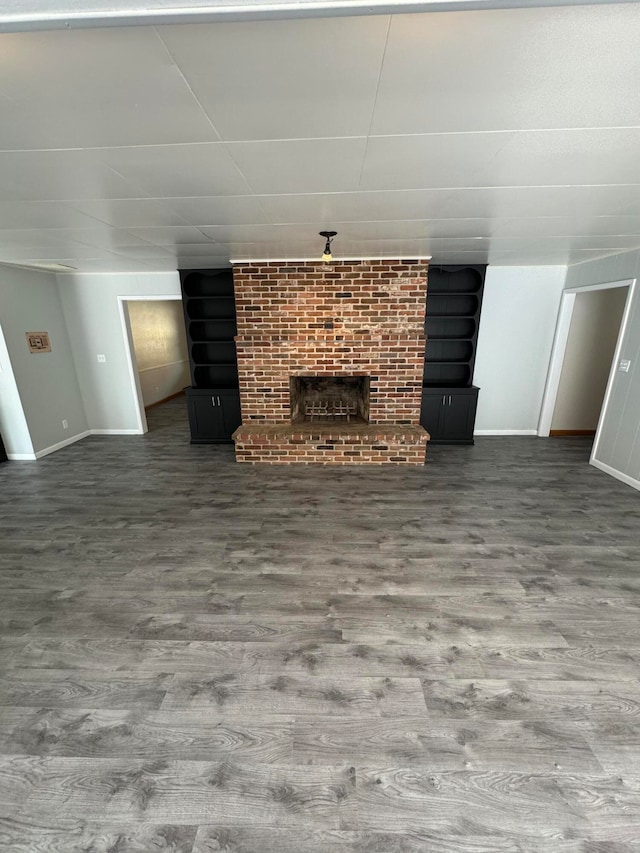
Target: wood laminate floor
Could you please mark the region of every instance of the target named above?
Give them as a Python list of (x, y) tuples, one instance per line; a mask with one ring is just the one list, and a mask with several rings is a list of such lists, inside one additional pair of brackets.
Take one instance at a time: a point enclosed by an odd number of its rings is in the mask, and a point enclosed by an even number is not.
[(0, 465), (0, 850), (12, 853), (213, 853), (638, 853), (640, 849), (640, 494), (588, 465), (589, 439), (481, 438), (474, 447), (433, 447), (426, 468), (236, 465), (229, 446), (190, 446), (183, 398), (148, 412), (151, 430), (146, 437), (92, 437), (36, 462)]

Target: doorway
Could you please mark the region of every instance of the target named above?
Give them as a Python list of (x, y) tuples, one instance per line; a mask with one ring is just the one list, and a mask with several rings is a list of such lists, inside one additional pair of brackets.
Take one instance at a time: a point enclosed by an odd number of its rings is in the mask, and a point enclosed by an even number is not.
[(120, 299), (121, 316), (128, 350), (131, 379), (137, 403), (141, 431), (146, 433), (149, 428), (146, 415), (147, 410), (180, 395), (190, 383), (190, 375), (188, 350), (181, 297), (148, 297), (124, 297)]
[(572, 289), (563, 292), (537, 435), (545, 437), (552, 435), (593, 435), (595, 448), (608, 401), (631, 304), (635, 280), (630, 279)]
[(619, 287), (576, 294), (550, 429), (550, 436), (595, 435), (618, 338), (629, 287)]

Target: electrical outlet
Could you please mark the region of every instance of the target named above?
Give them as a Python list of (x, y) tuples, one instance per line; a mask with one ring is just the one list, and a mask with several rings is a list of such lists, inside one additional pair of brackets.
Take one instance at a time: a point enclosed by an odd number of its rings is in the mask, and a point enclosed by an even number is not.
[(618, 368), (619, 372), (629, 372), (629, 371), (631, 364), (630, 360), (620, 360)]
[(103, 354), (98, 354), (97, 357), (97, 361), (100, 363), (105, 363), (106, 361), (106, 356)]
[(62, 425), (63, 429), (68, 429), (68, 421), (67, 419), (63, 419), (62, 421)]

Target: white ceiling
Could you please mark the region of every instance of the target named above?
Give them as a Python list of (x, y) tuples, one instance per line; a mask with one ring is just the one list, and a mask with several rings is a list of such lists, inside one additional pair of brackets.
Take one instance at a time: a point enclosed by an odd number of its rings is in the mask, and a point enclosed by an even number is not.
[(335, 257), (432, 256), (439, 262), (473, 261), (500, 264), (572, 263), (640, 247), (640, 4), (619, 4), (223, 23), (6, 33), (0, 36), (0, 262), (27, 264), (57, 262), (88, 271), (160, 270), (225, 264), (231, 259), (317, 257), (322, 249), (321, 229), (336, 229)]

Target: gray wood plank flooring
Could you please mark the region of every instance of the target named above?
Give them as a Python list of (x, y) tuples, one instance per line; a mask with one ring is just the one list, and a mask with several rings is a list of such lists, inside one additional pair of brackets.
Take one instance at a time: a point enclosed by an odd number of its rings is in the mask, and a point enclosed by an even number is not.
[(228, 446), (190, 446), (183, 398), (149, 411), (150, 433), (143, 437), (92, 437), (36, 462), (0, 465), (0, 850), (14, 853), (463, 853), (640, 853), (640, 494), (588, 466), (588, 439), (481, 438), (474, 447), (433, 447), (425, 469), (238, 466)]

